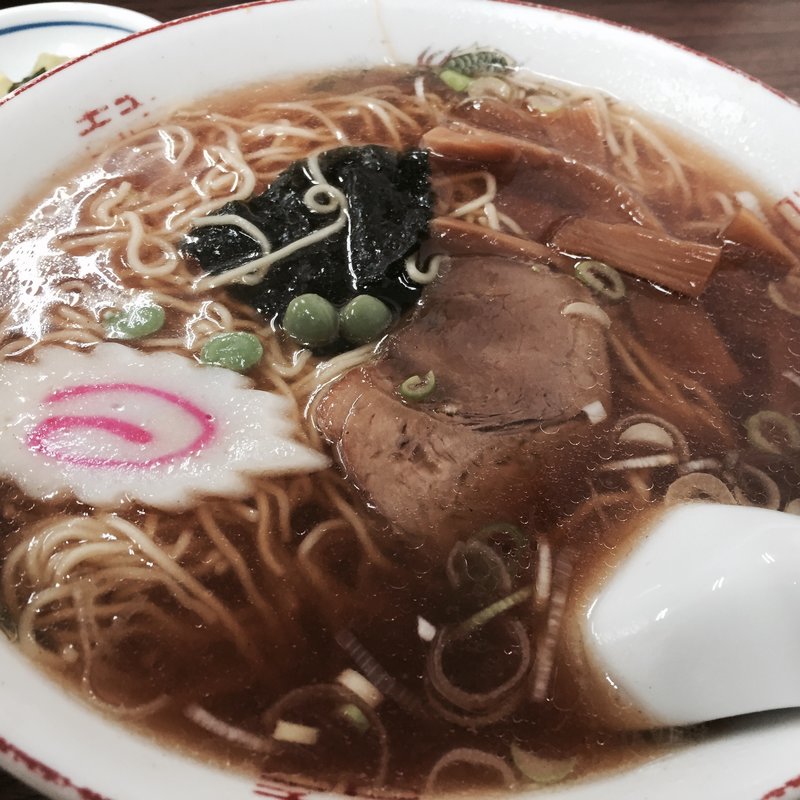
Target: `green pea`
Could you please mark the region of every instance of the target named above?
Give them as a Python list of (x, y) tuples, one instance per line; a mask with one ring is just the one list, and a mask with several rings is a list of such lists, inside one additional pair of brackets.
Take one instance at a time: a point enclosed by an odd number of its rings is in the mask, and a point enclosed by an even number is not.
[(367, 295), (359, 295), (345, 305), (339, 313), (339, 323), (342, 336), (348, 341), (354, 344), (363, 344), (376, 340), (387, 330), (392, 320), (392, 313), (385, 303), (374, 297)]
[(154, 304), (136, 306), (109, 314), (103, 319), (103, 323), (106, 328), (107, 335), (111, 338), (131, 340), (145, 337), (158, 331), (163, 327), (165, 320), (165, 312), (161, 306)]
[(261, 342), (255, 335), (244, 332), (229, 332), (216, 335), (209, 339), (204, 345), (201, 351), (200, 358), (202, 362), (211, 365), (218, 366), (238, 372), (244, 372), (257, 364), (263, 356), (263, 348)]
[(322, 347), (332, 343), (338, 338), (339, 330), (339, 319), (336, 309), (329, 301), (318, 295), (309, 293), (298, 296), (290, 302), (285, 312), (282, 325), (287, 334), (301, 344), (310, 347)]

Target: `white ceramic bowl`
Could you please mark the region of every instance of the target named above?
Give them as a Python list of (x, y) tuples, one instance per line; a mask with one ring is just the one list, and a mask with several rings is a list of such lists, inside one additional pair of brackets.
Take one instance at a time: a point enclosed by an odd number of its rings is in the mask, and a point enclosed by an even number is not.
[[(445, 51), (477, 42), (502, 48), (536, 72), (604, 90), (676, 126), (755, 177), (777, 203), (800, 203), (800, 160), (792, 157), (800, 124), (800, 107), (749, 77), (654, 37), (577, 15), (500, 0), (293, 0), (217, 10), (156, 28), (58, 68), (0, 103), (0, 215), (11, 210), (52, 176), (125, 131), (136, 129), (167, 111), (217, 91), (263, 79), (327, 68), (414, 61), (425, 48)], [(54, 798), (134, 800), (168, 797), (172, 800), (242, 800), (256, 796), (286, 800), (323, 795), (284, 792), (280, 788), (195, 762), (107, 721), (46, 679), (9, 644), (0, 640), (0, 764)], [(800, 715), (785, 712), (736, 723), (726, 736), (675, 753), (635, 769), (552, 792), (562, 800), (594, 800), (611, 797), (644, 800), (789, 797), (799, 770)]]
[(143, 14), (126, 9), (97, 3), (71, 2), (55, 2), (17, 6), (0, 11), (0, 70), (16, 82), (30, 73), (40, 53), (50, 53), (71, 59), (134, 33), (156, 25), (159, 21)]

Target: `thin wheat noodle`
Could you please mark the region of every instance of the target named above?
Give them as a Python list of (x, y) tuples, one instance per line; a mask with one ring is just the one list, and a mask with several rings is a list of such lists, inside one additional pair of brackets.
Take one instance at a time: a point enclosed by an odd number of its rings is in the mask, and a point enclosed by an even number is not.
[(229, 563), (237, 576), (251, 603), (268, 622), (280, 626), (280, 620), (276, 618), (275, 609), (265, 601), (261, 593), (256, 586), (252, 573), (240, 551), (234, 547), (222, 531), (208, 506), (204, 505), (199, 508), (197, 512), (198, 519), (209, 537)]

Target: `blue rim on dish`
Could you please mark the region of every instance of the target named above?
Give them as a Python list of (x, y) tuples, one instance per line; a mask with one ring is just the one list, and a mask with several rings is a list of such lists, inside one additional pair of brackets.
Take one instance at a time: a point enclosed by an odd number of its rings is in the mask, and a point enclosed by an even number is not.
[(128, 34), (135, 33), (134, 29), (112, 24), (96, 22), (89, 22), (77, 20), (73, 21), (66, 20), (64, 21), (53, 21), (30, 23), (12, 26), (0, 29), (0, 36), (15, 33), (22, 31), (34, 29), (56, 27), (91, 27), (119, 31)]

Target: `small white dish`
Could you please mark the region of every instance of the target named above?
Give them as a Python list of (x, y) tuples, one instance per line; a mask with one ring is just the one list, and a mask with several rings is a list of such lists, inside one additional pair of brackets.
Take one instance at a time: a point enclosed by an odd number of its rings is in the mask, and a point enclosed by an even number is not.
[(79, 2), (54, 2), (19, 6), (0, 10), (0, 71), (14, 81), (19, 81), (30, 74), (39, 55), (48, 53), (71, 59), (159, 23), (156, 19), (134, 11), (110, 5)]

